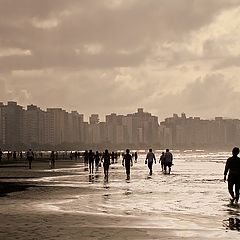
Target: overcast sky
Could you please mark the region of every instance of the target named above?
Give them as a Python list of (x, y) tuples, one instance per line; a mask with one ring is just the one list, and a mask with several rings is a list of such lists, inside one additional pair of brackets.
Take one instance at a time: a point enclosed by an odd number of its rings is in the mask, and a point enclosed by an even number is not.
[(16, 100), (22, 105), (33, 103), (44, 109), (48, 107), (61, 107), (69, 111), (76, 110), (87, 115), (91, 113), (99, 113), (102, 117), (106, 114), (113, 112), (124, 114), (134, 112), (139, 106), (158, 116), (161, 120), (175, 113), (185, 112), (188, 116), (199, 116), (203, 118), (210, 118), (217, 116), (240, 118), (240, 0), (40, 0), (0, 0), (0, 101)]

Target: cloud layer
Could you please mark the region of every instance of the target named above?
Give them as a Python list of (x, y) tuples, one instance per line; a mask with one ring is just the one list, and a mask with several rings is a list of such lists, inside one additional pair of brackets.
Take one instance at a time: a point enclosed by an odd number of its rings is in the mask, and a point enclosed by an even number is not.
[(0, 101), (17, 100), (21, 104), (35, 103), (43, 108), (59, 106), (69, 110), (76, 110), (87, 114), (95, 112), (103, 115), (111, 112), (126, 113), (134, 111), (138, 107), (143, 107), (147, 110), (159, 115), (161, 119), (170, 115), (175, 112), (201, 116), (208, 118), (221, 115), (240, 118), (240, 114), (234, 110), (240, 103), (239, 91), (240, 86), (238, 82), (240, 45), (239, 41), (240, 33), (240, 0), (150, 0), (146, 1), (136, 0), (105, 0), (101, 1), (93, 0), (54, 0), (50, 1), (24, 0), (20, 1), (6, 0), (0, 0)]

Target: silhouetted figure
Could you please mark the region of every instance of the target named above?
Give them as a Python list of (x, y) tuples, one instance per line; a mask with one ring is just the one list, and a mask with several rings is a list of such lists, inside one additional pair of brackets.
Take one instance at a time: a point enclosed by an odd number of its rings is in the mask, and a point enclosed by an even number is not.
[(90, 150), (88, 154), (89, 171), (91, 173), (89, 174), (93, 173), (94, 167), (94, 154), (92, 150)]
[(118, 161), (118, 153), (116, 151), (115, 156), (115, 163), (119, 162)]
[(2, 161), (3, 157), (3, 153), (1, 149), (0, 150), (0, 163)]
[(69, 158), (70, 156), (70, 160), (73, 160), (73, 154), (71, 150), (70, 154)]
[(55, 154), (53, 150), (50, 155), (50, 167), (51, 169), (55, 168)]
[(111, 157), (111, 163), (114, 164), (115, 154), (116, 153), (112, 152)]
[(58, 152), (56, 150), (55, 155), (55, 160), (58, 160)]
[(164, 157), (165, 153), (163, 151), (160, 157), (159, 162), (161, 165), (162, 172), (164, 169), (164, 165), (165, 155)]
[(131, 150), (127, 149), (123, 159), (122, 162), (123, 168), (125, 165), (127, 178), (126, 180), (130, 180), (130, 168), (133, 166), (132, 157), (129, 153), (130, 151)]
[(77, 160), (78, 156), (77, 150), (76, 152), (75, 150), (74, 155), (75, 160)]
[[(224, 177), (224, 181), (226, 181), (226, 177), (228, 173), (228, 190), (231, 196), (231, 200), (230, 198), (231, 203), (234, 203), (234, 200), (237, 204), (239, 199), (240, 181), (240, 159), (238, 156), (239, 152), (239, 148), (238, 147), (234, 147), (232, 151), (232, 157), (228, 158), (225, 166)], [(235, 185), (235, 195), (233, 188)]]
[(100, 163), (100, 155), (98, 151), (96, 151), (95, 158), (95, 165), (97, 171)]
[(9, 150), (7, 153), (7, 160), (10, 161), (11, 159), (12, 154), (11, 153)]
[(21, 161), (23, 159), (23, 155), (22, 150), (19, 154)]
[(137, 163), (138, 157), (138, 153), (136, 151), (134, 154), (135, 163)]
[(170, 153), (169, 149), (166, 149), (166, 151), (164, 155), (164, 171), (166, 174), (167, 170), (167, 166), (168, 168), (168, 172), (170, 175), (172, 164), (173, 166), (173, 156), (171, 152)]
[(84, 155), (84, 163), (86, 167), (88, 164), (88, 152), (89, 151), (85, 150)]
[(15, 150), (13, 153), (13, 160), (17, 160), (17, 154)]
[(149, 171), (150, 169), (149, 175), (152, 175), (152, 169), (153, 163), (154, 161), (156, 165), (156, 159), (154, 153), (153, 154), (152, 149), (149, 149), (149, 151), (146, 157), (145, 164), (148, 164)]
[(32, 167), (32, 162), (34, 158), (34, 154), (32, 150), (33, 149), (29, 149), (27, 152), (27, 158), (29, 166), (29, 169), (33, 168)]
[(109, 181), (108, 180), (109, 170), (110, 163), (111, 165), (110, 159), (110, 155), (107, 149), (106, 149), (104, 153), (103, 154), (102, 158), (103, 162), (104, 172), (105, 180)]

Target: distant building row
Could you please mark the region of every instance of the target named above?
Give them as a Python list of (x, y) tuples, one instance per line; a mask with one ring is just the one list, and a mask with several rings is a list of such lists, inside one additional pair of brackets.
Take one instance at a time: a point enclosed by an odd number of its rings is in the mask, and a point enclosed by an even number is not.
[(98, 114), (92, 114), (89, 119), (89, 123), (84, 121), (84, 115), (74, 111), (69, 113), (60, 108), (48, 108), (45, 112), (35, 105), (29, 105), (26, 110), (15, 102), (9, 102), (5, 105), (0, 102), (0, 146), (17, 149), (30, 146), (45, 149), (51, 146), (62, 146), (63, 149), (67, 146), (78, 146), (79, 148), (87, 146), (108, 146), (123, 147), (128, 146), (138, 148), (151, 146), (161, 148), (161, 147), (190, 148), (194, 147), (198, 148), (215, 147), (222, 147), (226, 146), (239, 145), (240, 139), (240, 120), (236, 119), (225, 119), (217, 117), (213, 120), (203, 120), (197, 117), (193, 118), (191, 117), (187, 118), (185, 114), (179, 116), (175, 114), (159, 124), (157, 117), (145, 112), (140, 107), (136, 113), (124, 115), (118, 115), (114, 113), (106, 116), (105, 122), (100, 122)]
[(138, 109), (138, 113), (130, 114), (126, 116), (114, 114), (108, 115), (107, 114), (105, 122), (99, 122), (99, 118), (98, 114), (92, 114), (89, 119), (89, 122), (84, 122), (84, 116), (75, 111), (69, 113), (60, 108), (48, 108), (45, 112), (35, 105), (29, 105), (26, 110), (15, 102), (9, 102), (5, 105), (0, 102), (0, 144), (11, 148), (21, 146), (43, 146), (47, 145), (51, 146), (55, 146), (67, 144), (94, 145), (104, 144), (109, 145), (122, 145), (127, 144), (131, 145), (144, 144), (157, 144), (158, 140), (158, 128), (159, 130), (158, 118), (148, 113), (143, 112), (143, 109)]

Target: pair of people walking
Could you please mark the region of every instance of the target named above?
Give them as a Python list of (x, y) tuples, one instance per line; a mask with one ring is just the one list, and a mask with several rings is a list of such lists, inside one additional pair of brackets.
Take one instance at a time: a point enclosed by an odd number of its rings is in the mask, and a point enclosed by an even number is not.
[[(167, 169), (168, 167), (168, 172), (170, 175), (172, 164), (173, 166), (173, 156), (169, 149), (166, 149), (166, 152), (162, 152), (162, 154), (160, 158), (159, 163), (161, 163), (162, 171), (163, 169), (165, 173), (167, 173)], [(149, 172), (150, 170), (149, 175), (152, 175), (153, 162), (154, 164), (154, 161), (156, 165), (156, 159), (155, 155), (152, 151), (152, 149), (149, 149), (149, 151), (146, 157), (145, 164), (148, 164)]]
[[(171, 172), (171, 168), (173, 164), (173, 156), (171, 152), (170, 153), (169, 149), (166, 149), (166, 152), (162, 152), (162, 155), (160, 157), (159, 162), (161, 165), (162, 171), (164, 171), (164, 173), (167, 173), (167, 171), (169, 175)], [(168, 168), (168, 171), (167, 170)]]

